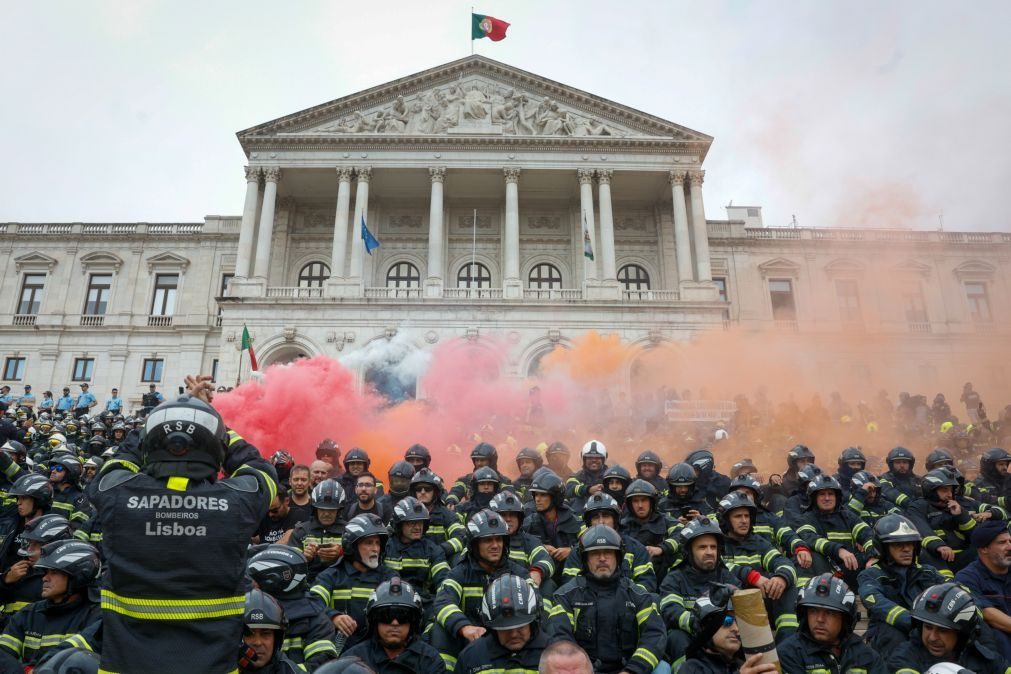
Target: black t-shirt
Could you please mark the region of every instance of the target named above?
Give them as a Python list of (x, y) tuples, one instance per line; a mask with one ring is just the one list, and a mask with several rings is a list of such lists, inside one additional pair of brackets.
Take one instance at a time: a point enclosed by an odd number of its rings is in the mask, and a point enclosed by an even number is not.
[(312, 517), (312, 510), (311, 501), (307, 501), (305, 505), (298, 505), (293, 500), (289, 500), (290, 514), (296, 517), (296, 522), (309, 521)]
[(260, 543), (277, 543), (287, 530), (291, 529), (300, 521), (297, 517), (293, 506), (287, 515), (283, 518), (279, 520), (272, 520), (269, 515), (264, 518), (257, 530), (256, 535), (259, 536)]

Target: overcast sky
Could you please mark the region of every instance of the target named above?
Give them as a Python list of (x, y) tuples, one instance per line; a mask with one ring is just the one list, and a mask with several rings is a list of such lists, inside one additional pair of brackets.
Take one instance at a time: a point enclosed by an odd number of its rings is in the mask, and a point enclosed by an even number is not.
[[(513, 23), (504, 42), (478, 41), (477, 52), (714, 136), (704, 190), (708, 218), (723, 218), (726, 202), (763, 206), (766, 225), (788, 225), (794, 214), (801, 226), (913, 226), (936, 229), (942, 211), (945, 229), (1011, 230), (1011, 215), (1003, 211), (1011, 185), (1011, 2), (862, 1), (658, 2), (486, 0), (475, 9)], [(235, 131), (468, 55), (470, 1), (289, 2), (238, 0), (147, 2), (142, 0), (17, 2), (2, 0), (0, 125), (4, 158), (0, 165), (0, 221), (199, 221), (207, 214), (240, 214), (245, 186)]]

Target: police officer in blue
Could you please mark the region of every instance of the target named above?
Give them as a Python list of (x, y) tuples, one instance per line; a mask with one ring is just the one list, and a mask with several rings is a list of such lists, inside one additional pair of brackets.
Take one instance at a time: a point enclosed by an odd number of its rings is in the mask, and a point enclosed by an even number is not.
[(0, 410), (6, 410), (13, 402), (13, 397), (10, 393), (10, 387), (6, 385), (0, 387)]
[(74, 407), (74, 415), (78, 418), (88, 413), (90, 409), (97, 405), (97, 399), (89, 390), (89, 384), (86, 382), (80, 385), (82, 390), (75, 402)]
[(107, 401), (105, 407), (106, 410), (115, 414), (121, 413), (123, 405), (123, 400), (118, 395), (118, 389), (114, 387), (111, 391), (111, 396)]
[(74, 400), (70, 393), (70, 387), (64, 387), (62, 391), (62, 395), (56, 402), (56, 412), (63, 413), (70, 412), (74, 405)]

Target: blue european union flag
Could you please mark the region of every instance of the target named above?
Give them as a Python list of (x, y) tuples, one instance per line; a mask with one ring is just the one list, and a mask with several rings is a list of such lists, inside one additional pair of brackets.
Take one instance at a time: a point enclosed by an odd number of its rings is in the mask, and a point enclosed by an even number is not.
[(379, 247), (380, 243), (373, 235), (367, 227), (364, 212), (361, 218), (361, 237), (364, 243), (367, 253), (371, 255), (373, 250)]

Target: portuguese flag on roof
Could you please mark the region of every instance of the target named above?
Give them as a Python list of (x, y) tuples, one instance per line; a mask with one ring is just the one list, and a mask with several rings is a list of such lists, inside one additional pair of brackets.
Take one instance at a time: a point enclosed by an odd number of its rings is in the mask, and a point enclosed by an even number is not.
[(472, 13), (472, 40), (481, 39), (486, 37), (494, 41), (500, 41), (506, 37), (506, 32), (510, 24), (494, 17)]

